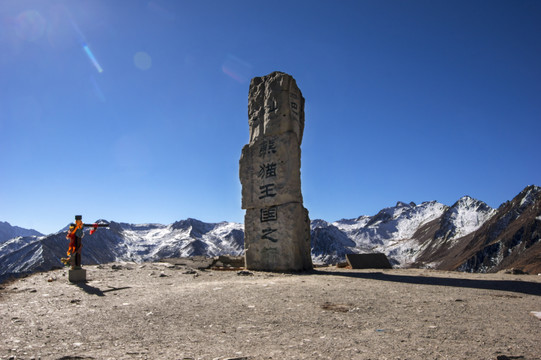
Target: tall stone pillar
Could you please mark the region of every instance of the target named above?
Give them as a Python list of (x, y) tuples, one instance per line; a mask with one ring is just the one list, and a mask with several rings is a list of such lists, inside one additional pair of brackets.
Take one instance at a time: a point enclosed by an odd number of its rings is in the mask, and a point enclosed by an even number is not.
[(240, 178), (242, 186), (242, 208), (246, 209), (245, 220), (245, 261), (247, 269), (273, 271), (299, 271), (312, 269), (310, 241), (310, 222), (307, 211), (303, 206), (303, 200), (301, 192), (300, 169), (301, 145), (304, 127), (304, 99), (295, 81), (289, 74), (274, 72), (266, 76), (253, 78), (250, 85), (248, 110), (250, 139), (248, 144), (243, 147), (240, 162)]

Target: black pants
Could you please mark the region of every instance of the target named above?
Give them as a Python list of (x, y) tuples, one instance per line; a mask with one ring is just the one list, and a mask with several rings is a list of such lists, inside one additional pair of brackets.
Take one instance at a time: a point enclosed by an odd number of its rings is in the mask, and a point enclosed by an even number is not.
[(80, 267), (81, 265), (81, 255), (80, 251), (82, 246), (82, 239), (79, 237), (75, 237), (75, 251), (73, 255), (72, 253), (72, 265), (75, 267)]

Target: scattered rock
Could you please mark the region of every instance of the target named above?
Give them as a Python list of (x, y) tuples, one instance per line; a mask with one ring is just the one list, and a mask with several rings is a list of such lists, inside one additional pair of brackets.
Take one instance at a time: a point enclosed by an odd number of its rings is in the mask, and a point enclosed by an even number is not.
[(165, 262), (176, 266), (177, 268), (185, 266), (196, 269), (201, 270), (209, 269), (213, 264), (215, 260), (214, 258), (210, 258), (202, 256), (195, 256), (187, 258), (173, 258), (161, 259), (160, 262)]
[(246, 270), (242, 270), (237, 272), (237, 275), (242, 276), (254, 276), (254, 273)]
[(185, 274), (197, 274), (197, 271), (193, 269), (189, 268), (187, 270), (182, 273)]
[(337, 312), (349, 312), (352, 306), (348, 304), (336, 304), (328, 302), (326, 302), (320, 307), (324, 310), (332, 311)]
[(228, 265), (232, 267), (244, 267), (244, 256), (243, 256), (242, 256), (220, 255), (220, 256), (213, 258), (224, 265), (221, 266), (226, 266)]
[(527, 272), (522, 271), (524, 270), (513, 268), (504, 270), (505, 275), (506, 274), (521, 275), (526, 275), (529, 273)]
[(392, 267), (386, 255), (382, 253), (370, 253), (368, 254), (346, 254), (346, 260), (349, 266), (353, 269), (391, 269)]

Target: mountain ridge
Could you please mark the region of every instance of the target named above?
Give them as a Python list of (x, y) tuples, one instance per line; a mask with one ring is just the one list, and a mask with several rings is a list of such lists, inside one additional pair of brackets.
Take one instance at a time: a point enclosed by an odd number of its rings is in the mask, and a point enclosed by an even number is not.
[(6, 222), (0, 221), (0, 243), (2, 243), (13, 238), (21, 236), (42, 236), (43, 234), (33, 229), (27, 229), (20, 227), (16, 226), (12, 226), (10, 223)]
[[(330, 264), (344, 261), (346, 253), (384, 252), (395, 267), (415, 267), (476, 272), (493, 272), (514, 266), (532, 272), (541, 272), (541, 187), (531, 185), (522, 190), (515, 198), (502, 204), (497, 210), (469, 196), (463, 196), (450, 207), (435, 201), (428, 201), (420, 204), (399, 202), (393, 207), (384, 208), (373, 216), (363, 215), (353, 219), (342, 219), (331, 223), (320, 219), (311, 220), (312, 260), (317, 264)], [(208, 223), (191, 218), (168, 224), (134, 224), (111, 222), (109, 229), (101, 229), (91, 236), (87, 235), (84, 240), (83, 264), (93, 264), (117, 261), (153, 261), (168, 257), (213, 256), (228, 254), (233, 255), (242, 255), (244, 250), (244, 224), (228, 222)], [(67, 249), (66, 228), (56, 233), (45, 236), (20, 236), (0, 243), (0, 277), (16, 274), (47, 270), (61, 266), (59, 258), (64, 256)]]

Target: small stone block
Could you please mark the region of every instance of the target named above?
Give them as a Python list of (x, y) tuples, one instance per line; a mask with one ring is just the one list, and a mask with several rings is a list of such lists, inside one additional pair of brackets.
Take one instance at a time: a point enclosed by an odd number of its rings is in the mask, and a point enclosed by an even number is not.
[(373, 253), (369, 254), (346, 254), (346, 258), (347, 262), (352, 269), (391, 269), (392, 267), (388, 259), (385, 254), (381, 253)]
[(71, 270), (71, 268), (68, 272), (68, 278), (69, 282), (85, 282), (86, 280), (86, 270), (84, 269), (75, 269)]

